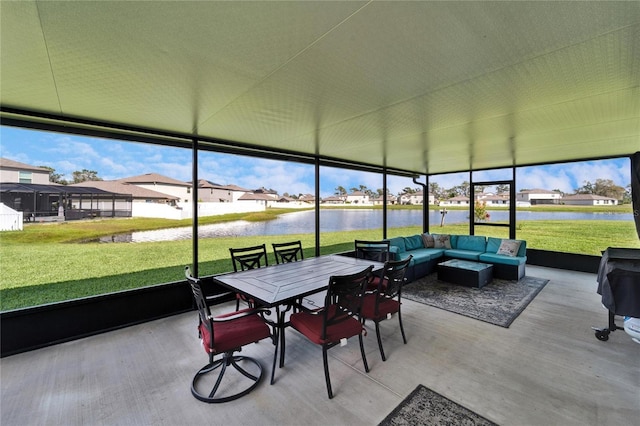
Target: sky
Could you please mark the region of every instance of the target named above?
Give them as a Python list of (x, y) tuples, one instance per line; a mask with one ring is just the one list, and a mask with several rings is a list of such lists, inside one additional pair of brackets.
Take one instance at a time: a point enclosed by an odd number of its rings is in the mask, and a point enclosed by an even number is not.
[[(72, 180), (72, 172), (85, 169), (96, 171), (98, 176), (104, 180), (110, 180), (150, 173), (156, 173), (187, 182), (192, 180), (191, 151), (186, 149), (120, 141), (0, 126), (0, 156), (34, 166), (47, 166), (52, 168), (65, 179)], [(314, 167), (311, 165), (200, 151), (199, 156), (199, 178), (224, 185), (233, 184), (248, 189), (264, 187), (275, 190), (280, 194), (314, 194)], [(611, 179), (615, 184), (625, 188), (630, 182), (630, 162), (627, 158), (518, 168), (516, 176), (516, 190), (527, 189), (559, 189), (566, 193), (571, 193), (587, 181), (594, 182), (598, 179)], [(333, 195), (337, 187), (341, 186), (348, 190), (363, 185), (374, 191), (382, 187), (382, 180), (379, 174), (322, 167), (320, 171), (321, 177), (321, 197)], [(442, 188), (450, 188), (469, 180), (469, 173), (431, 176), (430, 183), (435, 182)], [(474, 181), (505, 180), (511, 178), (511, 168), (505, 170), (474, 172)], [(390, 176), (387, 183), (392, 194), (398, 194), (406, 187), (417, 188), (412, 179)]]

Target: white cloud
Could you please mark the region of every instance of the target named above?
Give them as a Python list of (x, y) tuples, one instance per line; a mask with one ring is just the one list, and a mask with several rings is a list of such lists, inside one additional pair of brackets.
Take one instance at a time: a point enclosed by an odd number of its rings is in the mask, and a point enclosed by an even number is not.
[[(42, 165), (52, 167), (67, 179), (71, 179), (73, 171), (85, 169), (95, 170), (102, 179), (114, 179), (154, 172), (185, 181), (192, 180), (191, 151), (187, 149), (44, 132), (0, 126), (1, 156), (36, 166)], [(262, 186), (276, 190), (281, 194), (314, 193), (314, 180), (315, 170), (313, 165), (294, 163), (200, 151), (199, 156), (199, 177), (222, 184), (236, 184), (253, 190)], [(626, 187), (630, 181), (629, 159), (617, 159), (521, 168), (517, 169), (517, 190), (528, 188), (559, 189), (570, 193), (588, 181), (594, 182), (598, 179), (612, 179), (618, 186)], [(321, 167), (321, 196), (331, 196), (339, 185), (349, 190), (362, 184), (374, 191), (383, 186), (381, 174), (325, 167)], [(470, 180), (467, 172), (432, 176), (428, 181), (448, 189)], [(389, 176), (388, 186), (391, 193), (396, 194), (406, 187), (419, 187), (409, 178)], [(510, 168), (499, 171), (474, 172), (474, 180), (510, 179)], [(420, 177), (419, 181), (424, 182), (424, 177)]]
[(610, 179), (617, 185), (624, 187), (630, 183), (630, 172), (629, 159), (617, 159), (615, 160), (606, 160), (583, 162), (567, 163), (554, 165), (520, 168), (517, 173), (517, 189), (531, 189), (535, 188), (548, 189), (559, 189), (567, 193), (572, 193), (587, 181), (594, 183), (598, 179)]

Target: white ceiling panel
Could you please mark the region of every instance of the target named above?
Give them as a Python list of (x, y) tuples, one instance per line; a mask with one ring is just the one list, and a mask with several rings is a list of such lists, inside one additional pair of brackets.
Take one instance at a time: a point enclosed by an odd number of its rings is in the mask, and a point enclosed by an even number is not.
[(20, 1), (0, 3), (0, 104), (3, 118), (22, 114), (27, 121), (35, 113), (50, 114), (53, 118), (90, 120), (150, 130), (217, 139), (243, 145), (361, 162), (419, 173), (435, 173), (625, 155), (640, 150), (640, 2), (515, 2), (335, 1), (210, 2)]

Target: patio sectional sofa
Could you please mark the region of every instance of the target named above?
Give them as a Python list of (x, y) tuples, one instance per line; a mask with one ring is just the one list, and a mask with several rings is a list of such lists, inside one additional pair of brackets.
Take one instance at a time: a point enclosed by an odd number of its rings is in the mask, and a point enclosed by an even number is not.
[(404, 237), (397, 237), (389, 239), (392, 260), (402, 260), (412, 254), (413, 258), (406, 276), (409, 282), (422, 277), (434, 271), (437, 264), (448, 259), (463, 259), (493, 264), (493, 277), (511, 280), (517, 280), (525, 276), (526, 252), (526, 240), (513, 240), (482, 236), (435, 234), (426, 233)]

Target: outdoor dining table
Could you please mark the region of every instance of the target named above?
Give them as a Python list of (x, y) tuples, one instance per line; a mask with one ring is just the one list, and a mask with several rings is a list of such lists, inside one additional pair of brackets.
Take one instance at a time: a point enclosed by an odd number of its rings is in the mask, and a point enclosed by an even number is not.
[[(288, 324), (285, 320), (286, 313), (304, 297), (327, 290), (330, 276), (355, 274), (374, 264), (374, 271), (382, 268), (384, 263), (340, 255), (327, 255), (318, 257), (309, 258), (299, 261), (213, 276), (214, 281), (255, 301), (259, 306), (276, 309), (276, 319), (274, 323), (276, 330), (276, 353), (274, 357), (274, 368), (279, 345), (280, 349), (280, 359), (279, 366), (283, 368), (284, 362), (285, 342), (284, 331)], [(272, 371), (272, 384), (274, 379), (274, 372)]]

